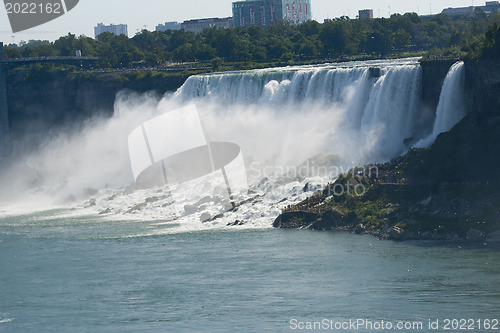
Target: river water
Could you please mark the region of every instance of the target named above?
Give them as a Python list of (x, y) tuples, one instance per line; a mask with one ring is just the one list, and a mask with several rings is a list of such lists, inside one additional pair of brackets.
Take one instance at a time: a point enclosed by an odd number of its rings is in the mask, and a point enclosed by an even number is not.
[[(447, 319), (474, 319), (475, 332), (493, 330), (478, 330), (478, 324), (500, 318), (500, 251), (486, 244), (469, 249), (462, 244), (402, 243), (378, 240), (372, 236), (343, 233), (264, 229), (179, 232), (150, 235), (149, 230), (159, 228), (154, 221), (109, 221), (91, 217), (73, 217), (65, 209), (47, 212), (3, 217), (0, 222), (0, 331), (25, 332), (281, 332), (304, 331), (316, 322), (324, 324), (316, 331), (387, 331), (375, 325), (422, 323), (422, 328), (414, 326), (406, 331), (442, 332)], [(361, 326), (344, 330), (336, 330), (334, 323), (347, 325), (350, 320), (362, 320)], [(429, 330), (429, 323), (439, 319), (440, 330)]]

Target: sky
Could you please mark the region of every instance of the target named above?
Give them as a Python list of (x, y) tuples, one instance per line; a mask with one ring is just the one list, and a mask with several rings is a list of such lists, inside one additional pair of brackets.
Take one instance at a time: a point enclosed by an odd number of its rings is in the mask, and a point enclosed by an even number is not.
[[(145, 28), (153, 32), (157, 24), (169, 21), (182, 21), (191, 19), (215, 17), (225, 17), (232, 16), (231, 4), (235, 0), (183, 0), (179, 1), (165, 0), (144, 0), (136, 1), (114, 0), (80, 0), (77, 6), (66, 14), (50, 22), (28, 30), (14, 34), (11, 29), (5, 7), (0, 8), (0, 42), (7, 44), (33, 40), (46, 40), (53, 41), (69, 33), (94, 37), (93, 27), (98, 23), (111, 24), (127, 24), (129, 37), (133, 37), (135, 33)], [(311, 0), (313, 19), (321, 23), (324, 19), (345, 16), (355, 18), (359, 9), (374, 9), (374, 17), (386, 17), (394, 13), (416, 12), (421, 15), (436, 14), (449, 7), (460, 7), (484, 5), (485, 0), (418, 0), (412, 1), (390, 0)], [(25, 0), (35, 2), (39, 0)]]

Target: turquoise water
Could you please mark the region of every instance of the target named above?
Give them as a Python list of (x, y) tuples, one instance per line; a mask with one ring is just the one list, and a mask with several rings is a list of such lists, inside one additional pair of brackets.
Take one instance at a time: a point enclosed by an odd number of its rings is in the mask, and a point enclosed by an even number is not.
[[(154, 226), (153, 222), (106, 221), (95, 218), (50, 218), (56, 211), (42, 214), (0, 218), (0, 331), (19, 332), (294, 332), (307, 323), (326, 319), (341, 322), (359, 319), (373, 321), (408, 322), (423, 322), (423, 329), (407, 330), (422, 332), (444, 332), (444, 330), (429, 330), (427, 322), (439, 319), (442, 328), (446, 319), (500, 319), (500, 251), (486, 246), (467, 248), (454, 243), (443, 246), (421, 243), (412, 244), (378, 240), (374, 237), (339, 233), (265, 229), (257, 230), (220, 230), (151, 235), (148, 231), (169, 226)], [(385, 331), (366, 328), (337, 330), (333, 328), (325, 331)], [(478, 330), (476, 325), (474, 332), (499, 330)]]

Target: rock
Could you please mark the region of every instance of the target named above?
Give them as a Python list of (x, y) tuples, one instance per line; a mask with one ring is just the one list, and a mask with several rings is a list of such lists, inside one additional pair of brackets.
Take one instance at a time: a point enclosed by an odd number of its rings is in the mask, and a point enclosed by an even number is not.
[(418, 221), (411, 219), (405, 219), (400, 222), (400, 225), (415, 225), (419, 223)]
[(466, 236), (466, 240), (470, 241), (471, 242), (479, 242), (484, 240), (484, 234), (480, 231), (476, 229), (471, 228), (467, 233)]
[(266, 177), (262, 179), (257, 186), (258, 187), (260, 188), (268, 184), (269, 183), (269, 179), (270, 178)]
[(288, 228), (286, 229), (302, 228), (306, 227), (312, 224), (318, 218), (318, 214), (302, 211), (298, 211), (296, 212), (289, 212), (283, 213), (277, 217), (273, 223), (273, 227), (278, 228)]
[(232, 202), (227, 201), (225, 202), (224, 202), (222, 206), (223, 206), (223, 211), (228, 212), (226, 211), (231, 211), (235, 208), (235, 204)]
[(107, 201), (112, 201), (117, 198), (117, 194), (113, 194), (112, 196), (107, 199)]
[(240, 226), (244, 224), (244, 222), (239, 220), (235, 220), (234, 222), (231, 222), (226, 225), (228, 226)]
[(398, 227), (394, 227), (388, 231), (388, 238), (391, 240), (398, 241), (402, 241), (406, 239), (407, 235), (407, 233), (402, 229)]
[(104, 210), (100, 212), (99, 211), (99, 215), (103, 215), (108, 214), (112, 212), (110, 208), (108, 208)]
[(213, 218), (212, 217), (210, 221), (215, 221), (213, 220), (219, 219), (224, 217), (224, 215), (225, 214), (221, 213), (217, 215), (216, 214)]
[(371, 78), (378, 78), (382, 76), (382, 69), (379, 67), (370, 67), (369, 69), (369, 73)]
[(203, 212), (200, 217), (200, 221), (203, 222), (208, 222), (212, 218), (211, 214), (210, 214), (207, 212)]
[(96, 199), (92, 199), (90, 200), (85, 204), (85, 208), (88, 208), (96, 206)]
[(340, 226), (346, 226), (346, 221), (345, 216), (338, 211), (333, 209), (326, 212), (319, 218), (315, 221), (311, 227), (311, 229), (316, 230), (330, 230)]
[[(258, 198), (260, 197), (258, 196), (249, 198), (246, 199), (241, 201), (236, 205), (237, 207), (248, 204), (249, 203), (254, 203), (257, 197)], [(288, 199), (284, 199), (284, 201), (280, 201), (280, 203), (285, 201)]]
[(213, 198), (210, 196), (205, 196), (196, 203), (193, 205), (198, 206), (202, 206), (202, 205), (213, 201)]
[(213, 199), (214, 206), (215, 205), (217, 205), (221, 203), (222, 202), (222, 198), (219, 196), (215, 196)]
[(156, 197), (149, 197), (145, 199), (146, 203), (153, 203), (163, 199), (165, 197), (160, 197), (154, 196)]
[(196, 213), (198, 211), (198, 207), (194, 205), (186, 205), (185, 204), (184, 209), (186, 215), (190, 215)]
[(303, 192), (315, 192), (322, 189), (322, 186), (317, 184), (316, 185), (312, 185), (312, 184), (308, 182), (304, 187), (303, 190)]
[(361, 234), (365, 232), (366, 230), (366, 229), (363, 224), (358, 224), (355, 229), (355, 231), (354, 229), (355, 234)]
[(125, 214), (128, 214), (134, 212), (143, 208), (147, 206), (148, 205), (144, 202), (145, 203), (141, 203), (136, 205), (125, 212)]

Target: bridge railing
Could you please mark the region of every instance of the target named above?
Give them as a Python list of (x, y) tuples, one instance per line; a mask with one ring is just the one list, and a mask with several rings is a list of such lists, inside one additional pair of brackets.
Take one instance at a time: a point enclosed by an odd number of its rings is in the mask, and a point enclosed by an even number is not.
[(17, 58), (8, 58), (0, 59), (0, 62), (5, 63), (17, 63), (38, 62), (47, 62), (70, 61), (96, 61), (100, 59), (96, 57), (81, 57), (59, 56), (47, 56), (45, 57), (39, 57)]

